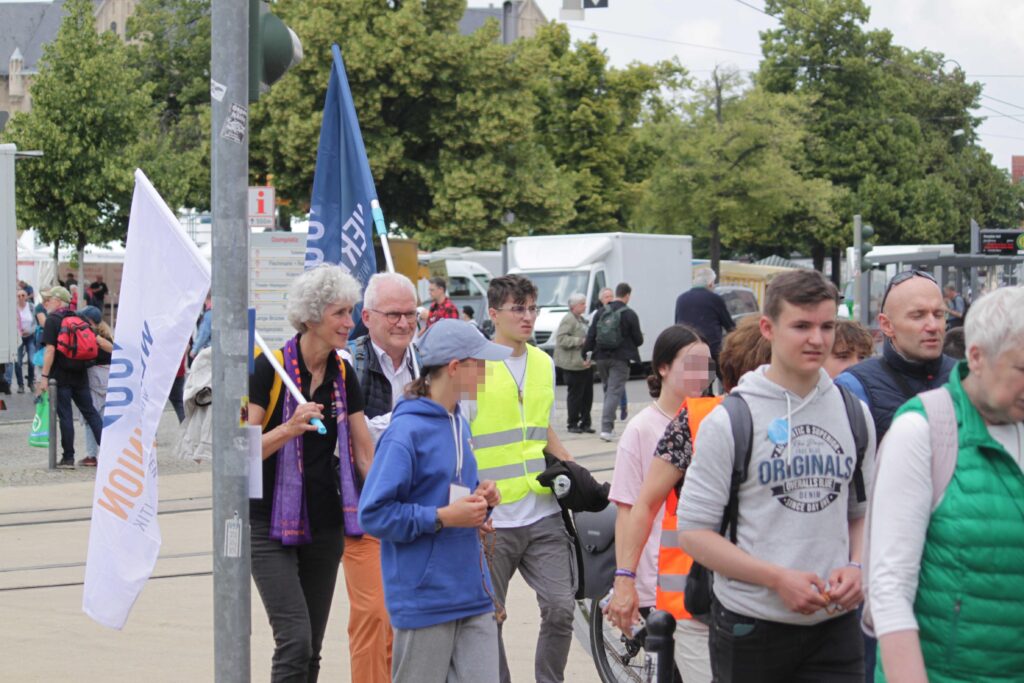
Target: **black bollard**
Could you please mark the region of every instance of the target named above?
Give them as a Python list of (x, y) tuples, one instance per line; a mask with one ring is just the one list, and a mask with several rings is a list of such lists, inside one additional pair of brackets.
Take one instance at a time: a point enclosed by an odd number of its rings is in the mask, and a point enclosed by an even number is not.
[(676, 628), (676, 620), (673, 615), (665, 611), (658, 610), (650, 613), (646, 621), (647, 635), (645, 645), (646, 651), (657, 654), (657, 683), (672, 683), (674, 676), (674, 632)]

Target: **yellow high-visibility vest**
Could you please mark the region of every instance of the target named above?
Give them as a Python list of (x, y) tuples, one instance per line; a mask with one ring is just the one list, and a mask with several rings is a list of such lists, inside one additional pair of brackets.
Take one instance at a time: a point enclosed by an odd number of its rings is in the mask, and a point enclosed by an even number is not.
[(523, 499), (530, 492), (540, 495), (552, 495), (551, 489), (538, 483), (535, 477), (546, 469), (543, 450), (546, 445), (550, 413), (554, 398), (553, 374), (548, 354), (528, 344), (526, 370), (521, 394), (513, 376), (504, 362), (487, 361), (486, 378), (477, 395), (476, 415), (471, 424), (474, 454), (478, 465), (478, 476), (481, 481), (490, 479), (496, 482), (503, 503), (511, 503)]

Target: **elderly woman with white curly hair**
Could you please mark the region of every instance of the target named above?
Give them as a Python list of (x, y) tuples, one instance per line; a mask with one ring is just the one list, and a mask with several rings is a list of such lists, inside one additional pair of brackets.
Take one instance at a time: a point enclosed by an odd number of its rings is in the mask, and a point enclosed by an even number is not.
[[(258, 357), (250, 383), (249, 424), (262, 426), (263, 498), (250, 502), (252, 574), (268, 614), (276, 645), (272, 663), (271, 681), (317, 681), (320, 654), (346, 535), (362, 535), (357, 519), (358, 487), (368, 473), (374, 448), (363, 415), (363, 399), (354, 370), (338, 356), (354, 326), (353, 311), (361, 296), (358, 282), (338, 266), (322, 265), (304, 272), (288, 288), (287, 318), (299, 333), (274, 354), (307, 401), (300, 405), (283, 385), (266, 357)], [(327, 430), (321, 435), (310, 420), (318, 417)]]
[(1024, 452), (1024, 287), (1007, 287), (984, 295), (970, 308), (965, 321), (966, 359), (957, 363), (944, 387), (923, 393), (907, 402), (897, 413), (880, 447), (866, 533), (868, 538), (865, 626), (878, 634), (880, 655), (875, 681), (952, 682), (1021, 680), (1024, 664)]

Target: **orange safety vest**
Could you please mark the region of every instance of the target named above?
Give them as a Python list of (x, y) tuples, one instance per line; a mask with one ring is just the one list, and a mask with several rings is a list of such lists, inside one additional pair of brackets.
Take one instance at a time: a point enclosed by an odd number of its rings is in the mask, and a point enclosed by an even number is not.
[[(658, 578), (656, 592), (656, 609), (670, 612), (677, 620), (693, 618), (685, 608), (684, 595), (686, 580), (693, 561), (679, 546), (677, 530), (677, 514), (678, 496), (674, 487), (666, 499), (661, 535), (658, 563)], [(691, 438), (695, 441), (700, 423), (713, 409), (721, 403), (724, 397), (687, 398), (682, 407), (688, 411), (688, 422)]]

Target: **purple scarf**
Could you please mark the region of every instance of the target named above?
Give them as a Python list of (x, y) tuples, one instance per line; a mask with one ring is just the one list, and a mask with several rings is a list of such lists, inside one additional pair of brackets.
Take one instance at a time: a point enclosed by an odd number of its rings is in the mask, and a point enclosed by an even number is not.
[[(303, 435), (287, 441), (278, 453), (277, 472), (273, 499), (270, 538), (281, 541), (286, 546), (308, 544), (312, 539), (303, 487)], [(337, 419), (339, 471), (341, 486), (341, 496), (346, 536), (359, 536), (364, 534), (357, 521), (358, 493), (355, 481), (355, 469), (347, 420), (347, 402), (342, 368), (335, 380), (333, 393)], [(298, 336), (288, 340), (283, 349), (284, 369), (291, 374), (294, 382), (301, 392), (301, 375), (299, 371), (297, 344)], [(286, 390), (282, 410), (282, 424), (290, 419), (298, 405), (291, 393)]]

